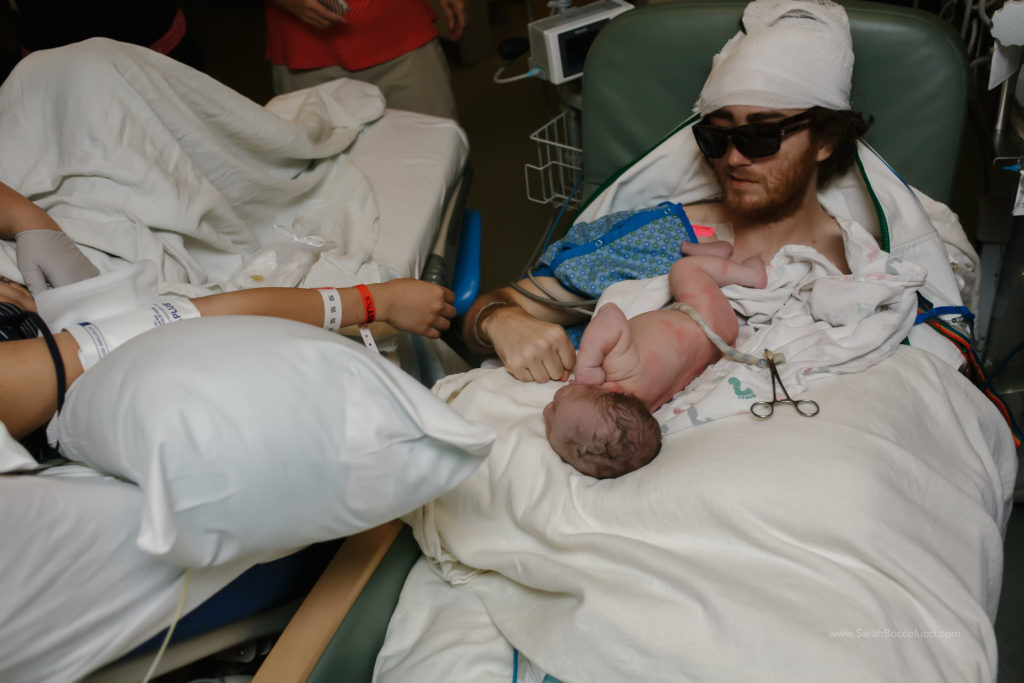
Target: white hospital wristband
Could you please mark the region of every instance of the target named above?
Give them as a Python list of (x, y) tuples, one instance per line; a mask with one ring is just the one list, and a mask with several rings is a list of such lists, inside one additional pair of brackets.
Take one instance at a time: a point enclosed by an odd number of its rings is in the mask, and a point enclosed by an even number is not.
[(331, 332), (337, 332), (340, 330), (342, 318), (342, 306), (340, 297), (337, 289), (330, 287), (317, 288), (323, 298), (324, 310), (324, 319), (322, 327)]
[(199, 311), (190, 300), (176, 300), (153, 304), (149, 306), (119, 314), (93, 322), (83, 322), (67, 327), (68, 331), (79, 345), (78, 354), (84, 370), (88, 370), (113, 350), (130, 339), (148, 330), (185, 319), (201, 317)]

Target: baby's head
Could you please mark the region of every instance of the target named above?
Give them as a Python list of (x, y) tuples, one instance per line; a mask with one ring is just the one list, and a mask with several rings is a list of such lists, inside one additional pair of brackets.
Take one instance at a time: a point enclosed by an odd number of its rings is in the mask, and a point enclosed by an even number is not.
[(579, 472), (598, 478), (614, 478), (639, 468), (651, 461), (661, 449), (661, 432), (659, 424), (640, 400), (629, 394), (611, 392), (600, 387), (573, 383), (560, 388), (543, 412), (546, 434), (550, 444), (559, 456)]

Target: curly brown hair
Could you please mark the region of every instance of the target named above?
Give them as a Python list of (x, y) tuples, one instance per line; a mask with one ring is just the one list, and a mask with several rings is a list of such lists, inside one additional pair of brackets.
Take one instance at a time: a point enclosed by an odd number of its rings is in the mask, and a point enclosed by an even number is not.
[(578, 470), (596, 478), (614, 478), (637, 469), (650, 462), (660, 452), (662, 441), (660, 425), (641, 400), (631, 394), (608, 392), (596, 397), (596, 406), (602, 417), (609, 421), (613, 428), (613, 436), (605, 441), (587, 443), (573, 440), (569, 446), (585, 469)]
[(808, 110), (812, 140), (817, 144), (832, 145), (832, 154), (826, 159), (819, 162), (817, 184), (819, 188), (824, 188), (835, 178), (846, 172), (851, 166), (856, 158), (857, 142), (867, 131), (873, 121), (872, 116), (865, 120), (860, 112), (845, 110), (833, 110), (820, 107), (813, 107)]

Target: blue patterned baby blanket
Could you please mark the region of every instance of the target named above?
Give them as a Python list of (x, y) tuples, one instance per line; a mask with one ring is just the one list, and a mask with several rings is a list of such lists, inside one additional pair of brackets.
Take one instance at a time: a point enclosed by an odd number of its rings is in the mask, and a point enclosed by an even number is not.
[(589, 223), (577, 223), (570, 228), (564, 237), (547, 248), (539, 261), (535, 275), (553, 275), (565, 287), (586, 298), (598, 298), (606, 287), (620, 281), (655, 277), (667, 273), (675, 261), (681, 257), (679, 246), (681, 242), (697, 242), (694, 232), (681, 204), (664, 202), (654, 207), (609, 214)]
[[(585, 298), (598, 299), (606, 287), (620, 281), (652, 278), (667, 273), (675, 261), (683, 256), (678, 247), (683, 242), (696, 242), (697, 238), (681, 204), (666, 201), (649, 208), (612, 213), (588, 223), (582, 222), (572, 225), (562, 239), (553, 243), (546, 249), (533, 273), (537, 276), (553, 276), (566, 288)], [(574, 347), (578, 348), (585, 322), (565, 328)]]

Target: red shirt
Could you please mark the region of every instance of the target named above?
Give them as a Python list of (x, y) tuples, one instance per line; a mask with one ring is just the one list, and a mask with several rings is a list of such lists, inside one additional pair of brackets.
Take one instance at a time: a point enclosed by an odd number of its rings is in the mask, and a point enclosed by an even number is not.
[(347, 20), (322, 30), (310, 26), (271, 0), (266, 0), (267, 57), (271, 62), (295, 69), (308, 69), (339, 65), (347, 71), (357, 71), (389, 61), (425, 44), (438, 35), (433, 23), (436, 16), (426, 0), (349, 0), (350, 11), (345, 15)]

